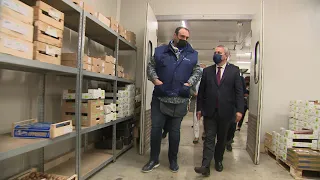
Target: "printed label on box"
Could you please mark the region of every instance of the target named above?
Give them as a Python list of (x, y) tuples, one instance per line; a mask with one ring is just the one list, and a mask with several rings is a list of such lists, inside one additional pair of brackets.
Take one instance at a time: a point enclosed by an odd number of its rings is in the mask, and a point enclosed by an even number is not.
[(50, 55), (51, 56), (55, 56), (57, 54), (61, 54), (61, 50), (58, 48), (52, 47), (48, 45), (46, 45), (46, 54)]
[(54, 9), (52, 7), (50, 10), (49, 8), (48, 14), (56, 20), (58, 21), (61, 17), (61, 14)]
[(10, 0), (3, 0), (2, 2), (2, 6), (3, 5), (17, 12), (26, 16), (28, 15), (25, 9), (26, 8), (24, 8), (18, 4)]
[(10, 21), (6, 19), (3, 19), (3, 21), (2, 26), (8, 29), (19, 33), (25, 35), (27, 34), (26, 29), (22, 28), (20, 25)]
[(25, 45), (20, 42), (10, 39), (6, 39), (5, 37), (4, 41), (4, 45), (5, 47), (20, 51), (25, 52), (29, 51), (29, 48)]
[(56, 29), (50, 26), (48, 26), (47, 30), (44, 32), (47, 34), (54, 37), (58, 38), (58, 33)]

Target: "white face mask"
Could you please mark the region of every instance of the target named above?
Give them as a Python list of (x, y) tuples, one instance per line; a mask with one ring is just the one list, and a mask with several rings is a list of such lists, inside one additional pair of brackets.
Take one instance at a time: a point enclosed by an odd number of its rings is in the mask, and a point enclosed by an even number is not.
[(201, 72), (203, 72), (203, 68), (200, 68)]

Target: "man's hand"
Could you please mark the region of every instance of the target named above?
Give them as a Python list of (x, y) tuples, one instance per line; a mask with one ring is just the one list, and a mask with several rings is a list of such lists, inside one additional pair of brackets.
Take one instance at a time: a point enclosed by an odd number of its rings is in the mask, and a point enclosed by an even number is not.
[(194, 96), (197, 97), (198, 95), (199, 94), (195, 93)]
[(184, 86), (186, 86), (190, 87), (190, 84), (188, 83), (184, 83)]
[(242, 113), (238, 112), (236, 114), (236, 122), (239, 122), (240, 121), (242, 117)]
[(164, 83), (158, 79), (155, 79), (153, 82), (154, 85), (162, 85)]
[(200, 120), (202, 115), (201, 116), (201, 111), (198, 111), (196, 115), (197, 117), (198, 122)]

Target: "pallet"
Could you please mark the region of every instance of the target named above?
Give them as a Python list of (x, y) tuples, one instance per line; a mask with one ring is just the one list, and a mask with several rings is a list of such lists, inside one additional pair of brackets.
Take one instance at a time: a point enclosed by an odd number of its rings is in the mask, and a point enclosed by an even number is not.
[(37, 20), (48, 23), (50, 25), (58, 29), (63, 30), (64, 28), (64, 13), (61, 12), (45, 3), (41, 1), (37, 1), (36, 4), (36, 6), (34, 8), (34, 19)]
[(35, 41), (38, 41), (61, 48), (62, 48), (63, 32), (63, 31), (52, 26), (51, 26), (48, 24), (41, 21), (35, 21), (35, 25), (34, 38)]
[(61, 48), (60, 48), (53, 46), (37, 41), (35, 41), (34, 44), (34, 60), (39, 60), (37, 61), (53, 64), (60, 65), (61, 63)]
[(297, 180), (312, 179), (319, 179), (320, 177), (320, 171), (314, 171), (299, 169), (297, 169), (292, 166), (286, 161), (280, 158), (277, 158), (277, 164), (283, 168), (284, 169), (288, 171), (293, 178)]
[(274, 152), (270, 149), (267, 147), (265, 147), (265, 151), (267, 155), (269, 155), (272, 159), (276, 160), (277, 156), (276, 156), (275, 152)]

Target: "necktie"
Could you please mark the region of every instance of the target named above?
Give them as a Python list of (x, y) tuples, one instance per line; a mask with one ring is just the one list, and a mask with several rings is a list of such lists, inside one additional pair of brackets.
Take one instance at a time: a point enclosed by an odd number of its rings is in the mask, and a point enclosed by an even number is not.
[[(221, 68), (223, 67), (218, 67), (218, 71), (216, 75), (218, 85), (220, 85), (221, 79)], [(219, 102), (218, 97), (217, 95), (216, 102), (216, 108), (220, 107), (219, 106)]]
[(218, 71), (216, 75), (218, 85), (220, 85), (221, 77), (221, 68), (223, 67), (218, 67)]

